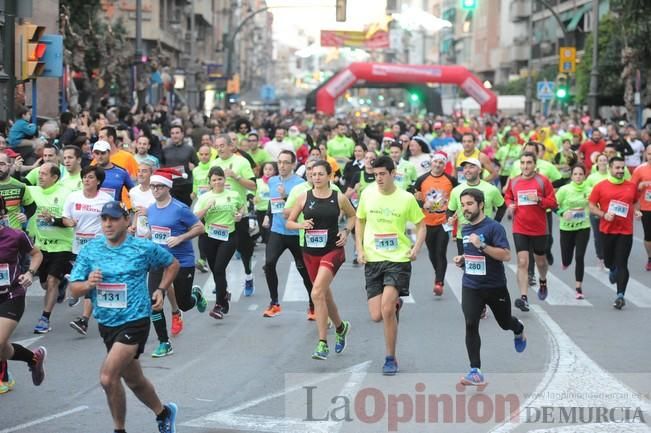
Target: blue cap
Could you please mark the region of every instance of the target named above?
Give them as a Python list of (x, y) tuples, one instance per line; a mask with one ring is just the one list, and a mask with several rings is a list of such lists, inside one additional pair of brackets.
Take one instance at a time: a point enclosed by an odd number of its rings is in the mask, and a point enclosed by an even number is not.
[(117, 201), (113, 201), (106, 203), (103, 207), (101, 211), (101, 216), (107, 216), (113, 218), (119, 218), (128, 216), (129, 213), (125, 206), (121, 202)]

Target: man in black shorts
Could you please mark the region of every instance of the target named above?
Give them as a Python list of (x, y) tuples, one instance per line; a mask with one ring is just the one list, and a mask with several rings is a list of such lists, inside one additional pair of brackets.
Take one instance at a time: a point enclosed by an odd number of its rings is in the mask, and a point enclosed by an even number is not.
[[(125, 433), (126, 399), (122, 380), (146, 406), (155, 413), (160, 433), (172, 433), (176, 431), (175, 422), (178, 409), (175, 403), (162, 404), (152, 384), (144, 375), (138, 358), (144, 349), (149, 332), (151, 308), (162, 309), (165, 294), (179, 270), (179, 263), (172, 255), (161, 247), (146, 239), (128, 236), (129, 213), (121, 203), (113, 201), (105, 204), (101, 211), (102, 227), (105, 237), (93, 239), (80, 251), (70, 277), (70, 289), (73, 296), (80, 297), (89, 294), (93, 303), (93, 314), (99, 325), (99, 330), (108, 352), (100, 370), (100, 382), (106, 394), (116, 433)], [(150, 268), (164, 268), (160, 284), (150, 297), (147, 282), (147, 273)]]
[[(41, 384), (45, 376), (44, 362), (47, 354), (45, 347), (40, 347), (36, 350), (32, 351), (19, 344), (8, 342), (24, 312), (26, 289), (31, 285), (32, 279), (41, 263), (42, 255), (38, 248), (34, 247), (31, 241), (24, 232), (8, 227), (4, 224), (0, 224), (0, 395), (7, 392), (14, 386), (14, 380), (10, 377), (7, 367), (7, 360), (16, 360), (26, 362), (31, 370), (33, 383), (37, 386)], [(20, 258), (28, 255), (31, 259), (30, 267), (27, 272), (20, 274)], [(0, 195), (0, 218), (6, 222), (7, 212), (5, 199)]]
[[(364, 190), (360, 197), (355, 228), (356, 242), (359, 263), (365, 264), (365, 278), (369, 312), (372, 320), (378, 322), (383, 320), (386, 352), (383, 374), (394, 375), (399, 371), (396, 356), (396, 346), (398, 326), (398, 314), (403, 301), (399, 297), (409, 295), (409, 282), (411, 274), (411, 261), (415, 260), (424, 242), (426, 233), (423, 213), (413, 195), (397, 187), (394, 182), (395, 164), (388, 156), (381, 156), (372, 164), (376, 182)], [(417, 238), (413, 247), (405, 232), (408, 221), (416, 225)]]

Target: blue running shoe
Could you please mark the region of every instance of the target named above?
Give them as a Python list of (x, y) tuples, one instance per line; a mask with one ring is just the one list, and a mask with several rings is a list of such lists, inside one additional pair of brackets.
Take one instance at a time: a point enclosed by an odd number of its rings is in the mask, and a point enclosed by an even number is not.
[(34, 329), (34, 333), (37, 334), (45, 334), (51, 331), (50, 323), (49, 319), (44, 316), (41, 316), (37, 324)]
[(178, 411), (178, 406), (174, 403), (170, 403), (163, 405), (167, 410), (167, 416), (159, 421), (157, 418), (158, 425), (158, 429), (160, 433), (176, 433), (176, 426), (175, 424)]
[(520, 353), (524, 351), (526, 348), (527, 344), (527, 340), (523, 330), (520, 334), (515, 334), (514, 337), (514, 344), (516, 352)]
[(319, 360), (326, 360), (328, 356), (329, 352), (328, 344), (323, 341), (319, 341), (312, 355), (312, 359)]
[(253, 279), (249, 280), (245, 280), (244, 291), (244, 295), (245, 297), (249, 297), (253, 295), (255, 291), (254, 285), (253, 283)]
[(383, 375), (393, 376), (394, 375), (399, 371), (398, 364), (396, 359), (395, 356), (386, 356), (385, 358), (385, 362), (383, 366)]
[(461, 384), (466, 385), (477, 386), (485, 384), (485, 380), (483, 375), (480, 370), (481, 369), (475, 368), (471, 368), (468, 374), (461, 378)]
[(617, 268), (613, 268), (609, 270), (609, 281), (611, 284), (615, 284), (617, 281)]
[(613, 304), (613, 307), (619, 310), (620, 310), (625, 306), (625, 302), (624, 295), (622, 294), (618, 294)]
[(340, 333), (336, 332), (336, 338), (335, 353), (339, 354), (343, 353), (346, 347), (346, 339), (349, 332), (351, 326), (349, 321), (343, 321), (342, 323), (344, 327), (343, 331)]

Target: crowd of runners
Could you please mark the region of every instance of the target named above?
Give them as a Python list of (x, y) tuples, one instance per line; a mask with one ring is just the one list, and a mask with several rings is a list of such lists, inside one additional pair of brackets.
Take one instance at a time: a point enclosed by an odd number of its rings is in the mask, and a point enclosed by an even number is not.
[[(160, 358), (174, 353), (170, 338), (184, 332), (183, 313), (194, 309), (216, 320), (227, 320), (232, 305), (225, 269), (238, 256), (244, 277), (243, 296), (270, 296), (262, 316), (268, 321), (281, 314), (277, 264), (288, 249), (308, 295), (305, 318), (316, 323), (313, 360), (325, 360), (331, 355), (327, 329), (334, 327), (334, 353), (344, 353), (355, 317), (336, 305), (336, 273), (347, 260), (364, 272), (369, 318), (383, 324), (386, 355), (381, 373), (394, 376), (399, 370), (396, 352), (399, 320), (404, 298), (409, 295), (412, 264), (424, 245), (432, 265), (432, 296), (445, 296), (447, 264), (463, 268), (462, 305), (470, 370), (460, 381), (466, 385), (482, 385), (479, 325), (491, 312), (501, 329), (513, 331), (515, 351), (524, 352), (527, 344), (523, 323), (513, 316), (504, 263), (516, 258), (518, 292), (512, 306), (526, 315), (532, 292), (542, 301), (556, 288), (547, 279), (554, 239), (560, 243), (562, 270), (573, 267), (577, 301), (589, 296), (583, 285), (586, 257), (594, 254), (618, 292), (612, 306), (620, 311), (625, 305), (635, 218), (642, 218), (647, 271), (651, 271), (651, 134), (630, 124), (569, 117), (430, 117), (351, 114), (340, 118), (292, 112), (264, 113), (213, 110), (209, 116), (168, 111), (163, 105), (139, 114), (113, 108), (77, 114), (66, 113), (36, 128), (27, 109), (19, 108), (17, 120), (0, 137), (0, 395), (16, 386), (6, 361), (26, 362), (36, 387), (45, 380), (46, 347), (32, 350), (10, 341), (19, 320), (34, 320), (34, 334), (51, 333), (52, 313), (71, 315), (58, 304), (81, 312), (70, 321), (70, 331), (85, 335), (93, 317), (108, 351), (99, 374), (117, 433), (125, 433), (126, 399), (122, 380), (155, 415), (160, 432), (174, 432), (178, 407), (173, 403), (163, 404), (139, 364), (152, 324), (159, 343), (150, 356)], [(24, 317), (26, 290), (44, 290), (43, 308), (38, 317)], [(264, 244), (264, 282), (254, 280), (252, 258), (256, 244)], [(211, 273), (215, 289), (212, 295), (194, 283), (195, 272)], [(446, 254), (452, 240), (456, 255)], [(37, 276), (41, 288), (29, 288)], [(587, 251), (592, 236), (595, 252)], [(500, 222), (511, 219), (508, 231)]]

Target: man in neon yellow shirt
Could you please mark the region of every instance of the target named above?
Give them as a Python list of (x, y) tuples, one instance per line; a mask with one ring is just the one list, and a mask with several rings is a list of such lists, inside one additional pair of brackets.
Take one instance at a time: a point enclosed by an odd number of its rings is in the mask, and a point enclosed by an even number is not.
[(73, 229), (65, 226), (62, 220), (63, 206), (70, 191), (61, 185), (59, 168), (54, 163), (44, 163), (39, 170), (39, 186), (28, 187), (37, 207), (36, 214), (34, 215), (35, 223), (33, 227), (36, 240), (36, 246), (43, 252), (43, 260), (38, 272), (41, 285), (46, 289), (43, 312), (34, 330), (38, 334), (44, 334), (50, 331), (50, 316), (55, 304), (63, 301), (65, 294), (65, 285), (60, 285), (65, 275), (70, 273), (74, 256), (72, 252)]
[[(356, 233), (356, 243), (359, 263), (365, 264), (366, 287), (369, 312), (372, 320), (378, 322), (383, 320), (386, 352), (383, 375), (395, 375), (398, 371), (398, 364), (396, 358), (396, 347), (399, 309), (403, 305), (400, 296), (409, 296), (409, 282), (411, 274), (411, 261), (415, 260), (425, 239), (424, 215), (413, 195), (397, 187), (394, 181), (396, 171), (394, 162), (387, 156), (381, 156), (372, 164), (376, 182), (364, 190), (361, 196), (357, 210)], [(413, 247), (406, 233), (407, 223), (416, 224), (417, 238)]]
[(340, 122), (336, 127), (337, 134), (331, 139), (326, 144), (328, 156), (335, 158), (335, 159), (339, 165), (344, 166), (352, 156), (355, 144), (353, 140), (345, 135), (347, 128), (345, 124)]
[(63, 164), (68, 174), (59, 181), (61, 184), (71, 192), (82, 190), (81, 167), (81, 162), (82, 156), (81, 149), (76, 146), (71, 145), (63, 147)]

